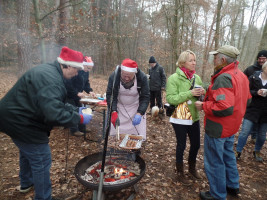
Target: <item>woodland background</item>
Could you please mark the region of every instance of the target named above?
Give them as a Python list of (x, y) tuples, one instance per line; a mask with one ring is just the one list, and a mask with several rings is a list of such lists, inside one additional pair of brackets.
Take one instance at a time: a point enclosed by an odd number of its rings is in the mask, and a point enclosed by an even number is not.
[(212, 73), (212, 58), (209, 59), (208, 52), (215, 49), (224, 44), (229, 44), (237, 47), (241, 52), (239, 58), (241, 70), (254, 63), (258, 50), (267, 49), (267, 0), (261, 0), (139, 0), (18, 0), (0, 0), (0, 67), (11, 67), (15, 69), (18, 77), (28, 69), (41, 63), (54, 61), (59, 54), (62, 47), (66, 45), (73, 49), (80, 51), (85, 55), (91, 56), (95, 63), (94, 74), (107, 75), (124, 59), (128, 57), (136, 61), (141, 69), (147, 73), (149, 57), (153, 55), (164, 68), (168, 76), (176, 70), (175, 64), (180, 52), (189, 49), (195, 52), (197, 56), (197, 72), (202, 78), (204, 82), (208, 82)]

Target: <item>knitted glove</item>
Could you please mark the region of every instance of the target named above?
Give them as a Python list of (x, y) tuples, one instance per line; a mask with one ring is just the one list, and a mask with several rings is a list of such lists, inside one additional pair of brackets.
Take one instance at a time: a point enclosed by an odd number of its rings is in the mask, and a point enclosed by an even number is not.
[(92, 119), (92, 115), (84, 114), (80, 114), (81, 120), (80, 119), (80, 124), (88, 124)]
[(135, 126), (140, 124), (142, 116), (137, 114), (134, 116), (134, 118), (132, 122), (133, 125)]
[(111, 118), (111, 122), (115, 128), (116, 126), (117, 124), (119, 127), (120, 123), (118, 116), (118, 114), (115, 110), (113, 113), (112, 111)]

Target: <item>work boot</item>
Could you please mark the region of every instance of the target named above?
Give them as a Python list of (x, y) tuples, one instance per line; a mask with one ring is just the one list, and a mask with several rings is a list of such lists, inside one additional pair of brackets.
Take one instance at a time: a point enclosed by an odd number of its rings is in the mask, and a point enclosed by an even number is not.
[(218, 200), (216, 198), (212, 197), (209, 191), (205, 192), (200, 192), (200, 199), (203, 200)]
[(178, 176), (177, 175), (177, 180), (183, 184), (184, 185), (191, 185), (191, 183), (184, 174), (184, 172), (183, 163), (176, 163), (177, 174)]
[(263, 161), (263, 159), (260, 155), (260, 151), (253, 151), (253, 155), (256, 160), (256, 161), (261, 162)]
[(236, 195), (240, 194), (240, 192), (239, 188), (234, 188), (226, 187), (227, 193), (233, 196), (238, 196)]
[(200, 180), (201, 178), (202, 180), (202, 177), (198, 172), (196, 169), (196, 161), (188, 161), (189, 167), (189, 171), (194, 178), (195, 176), (195, 178)]
[(18, 185), (17, 190), (19, 190), (19, 192), (23, 193), (27, 193), (28, 192), (33, 188), (33, 184), (27, 187), (23, 187), (19, 186)]

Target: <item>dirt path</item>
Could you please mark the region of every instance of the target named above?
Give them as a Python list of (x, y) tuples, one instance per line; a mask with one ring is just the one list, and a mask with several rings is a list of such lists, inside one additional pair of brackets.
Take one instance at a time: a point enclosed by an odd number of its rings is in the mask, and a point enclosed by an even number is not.
[[(198, 164), (199, 170), (204, 177), (202, 181), (192, 180), (192, 185), (188, 187), (182, 185), (175, 180), (175, 149), (176, 141), (174, 133), (167, 119), (154, 121), (148, 115), (147, 124), (147, 140), (145, 148), (142, 152), (142, 157), (146, 163), (146, 172), (144, 176), (137, 185), (139, 190), (134, 200), (191, 200), (198, 199), (199, 191), (204, 190), (208, 190), (209, 186), (204, 172), (203, 159), (203, 129), (202, 127), (201, 146), (198, 157)], [(74, 168), (77, 162), (87, 155), (101, 151), (103, 147), (100, 143), (86, 140), (82, 137), (69, 136), (68, 131), (58, 127), (53, 130), (51, 134), (50, 141), (53, 162), (52, 164), (51, 175), (53, 190), (53, 195), (62, 199), (69, 199), (83, 200), (92, 198), (92, 192), (79, 183), (73, 174)], [(238, 198), (227, 197), (228, 200), (233, 199), (256, 200), (254, 199), (267, 200), (267, 183), (266, 161), (262, 163), (255, 162), (252, 155), (253, 145), (249, 142), (246, 146), (242, 155), (242, 160), (238, 162), (238, 167), (240, 175), (240, 187), (241, 193)], [(29, 200), (33, 199), (34, 192), (32, 191), (26, 194), (21, 194), (15, 189), (19, 184), (19, 179), (18, 150), (7, 135), (0, 133), (0, 200), (20, 200), (24, 199)], [(102, 117), (99, 113), (94, 116), (93, 122), (88, 127), (89, 131), (87, 138), (95, 140), (101, 140), (102, 136)], [(0, 69), (0, 99), (16, 81), (16, 77), (4, 69)], [(94, 77), (91, 80), (91, 84), (95, 91), (103, 94), (106, 88), (107, 80), (102, 78)], [(106, 199), (124, 199), (131, 194), (131, 189), (127, 189), (116, 193), (107, 193)], [(185, 152), (185, 161), (187, 163), (189, 144)], [(264, 155), (264, 160), (266, 160), (266, 143), (262, 151)], [(66, 151), (68, 143), (68, 161), (66, 167)]]

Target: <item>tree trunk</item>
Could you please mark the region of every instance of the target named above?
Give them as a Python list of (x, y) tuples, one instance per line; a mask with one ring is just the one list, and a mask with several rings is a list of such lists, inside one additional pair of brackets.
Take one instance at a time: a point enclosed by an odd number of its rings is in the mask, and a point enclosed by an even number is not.
[(216, 23), (215, 38), (215, 49), (218, 49), (219, 45), (220, 33), (220, 29), (221, 15), (221, 11), (223, 0), (218, 0), (218, 2), (216, 12), (217, 16), (216, 19)]
[(261, 41), (259, 46), (259, 50), (263, 50), (263, 49), (267, 50), (267, 19), (265, 19), (265, 23), (262, 35)]
[(32, 67), (32, 62), (31, 58), (32, 58), (31, 54), (32, 48), (31, 49), (30, 32), (29, 30), (30, 26), (30, 4), (31, 2), (27, 0), (21, 0), (20, 2), (16, 4), (17, 6), (17, 30), (18, 50), (18, 61), (19, 65), (18, 76), (20, 76), (26, 71)]
[(39, 4), (39, 0), (33, 0), (34, 8), (34, 14), (36, 23), (38, 27), (38, 32), (41, 43), (41, 63), (45, 63), (46, 61), (46, 52), (45, 43), (43, 35), (43, 30), (42, 26), (43, 26), (41, 21), (40, 20), (40, 15)]
[(60, 4), (59, 9), (60, 7), (59, 13), (60, 11), (59, 18), (59, 30), (58, 43), (61, 47), (67, 44), (67, 38), (65, 37), (65, 33), (67, 29), (68, 20), (69, 16), (69, 7), (65, 5), (70, 1), (68, 0), (60, 0)]

